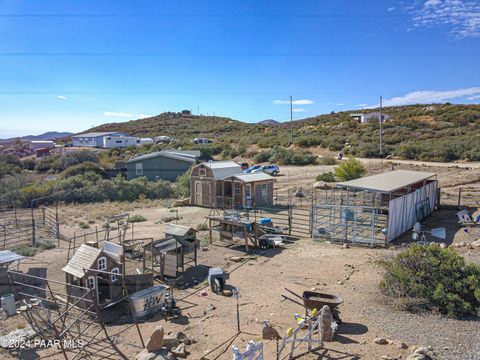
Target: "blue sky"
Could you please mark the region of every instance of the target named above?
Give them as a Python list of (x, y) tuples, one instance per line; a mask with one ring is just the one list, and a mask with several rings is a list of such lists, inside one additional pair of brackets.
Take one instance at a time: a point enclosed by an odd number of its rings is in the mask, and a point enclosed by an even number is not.
[(0, 1), (0, 138), (49, 131), (80, 131), (98, 124), (134, 119), (167, 111), (192, 109), (194, 113), (215, 114), (251, 122), (272, 118), (282, 121), (289, 120), (288, 96), (295, 98), (294, 118), (302, 118), (330, 112), (374, 106), (382, 94), (387, 105), (438, 102), (480, 103), (480, 2), (476, 0), (380, 1), (254, 1), (15, 1)]

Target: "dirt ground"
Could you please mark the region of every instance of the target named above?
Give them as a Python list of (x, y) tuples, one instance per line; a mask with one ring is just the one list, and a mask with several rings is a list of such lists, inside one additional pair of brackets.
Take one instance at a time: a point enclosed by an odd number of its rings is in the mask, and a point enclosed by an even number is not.
[[(402, 242), (409, 240), (410, 234), (405, 234), (392, 247), (375, 249), (359, 247), (342, 248), (338, 245), (316, 242), (303, 237), (277, 249), (255, 250), (246, 253), (241, 241), (221, 242), (217, 239), (204, 251), (199, 250), (198, 268), (187, 270), (188, 283), (181, 289), (176, 289), (174, 294), (182, 314), (178, 319), (166, 320), (158, 315), (139, 325), (145, 340), (157, 325), (163, 325), (166, 331), (182, 331), (194, 337), (198, 342), (187, 347), (190, 359), (229, 359), (233, 357), (231, 350), (233, 344), (243, 350), (249, 340), (261, 341), (262, 321), (267, 320), (283, 335), (296, 324), (294, 314), (304, 314), (304, 308), (292, 302), (283, 300), (281, 295), (288, 295), (286, 288), (298, 293), (313, 289), (341, 296), (345, 302), (340, 308), (341, 322), (334, 342), (325, 343), (325, 348), (314, 354), (304, 355), (303, 359), (381, 359), (387, 356), (404, 359), (413, 351), (390, 345), (380, 345), (373, 343), (376, 336), (403, 342), (410, 347), (419, 345), (430, 346), (436, 359), (480, 359), (480, 335), (478, 319), (466, 320), (451, 320), (436, 314), (408, 312), (397, 302), (383, 296), (378, 287), (381, 273), (374, 260), (400, 252)], [(126, 212), (142, 215), (148, 220), (134, 224), (135, 237), (162, 238), (166, 218), (174, 216), (169, 201), (145, 201), (129, 204), (112, 203), (68, 206), (60, 208), (61, 232), (71, 235), (96, 228), (101, 229), (106, 216)], [(480, 229), (471, 229), (467, 232), (457, 224), (454, 207), (444, 207), (423, 222), (426, 228), (445, 226), (447, 230), (446, 244), (454, 246), (470, 262), (480, 263), (480, 249), (468, 245), (480, 237)], [(401, 163), (397, 167), (437, 172), (442, 191), (442, 201), (456, 204), (459, 186), (470, 186), (474, 189), (480, 189), (480, 169), (476, 166), (465, 168)], [(325, 171), (332, 171), (333, 167), (325, 166), (291, 167), (281, 167), (282, 176), (277, 177), (276, 186), (280, 194), (287, 194), (292, 187), (311, 188), (316, 175)], [(230, 274), (229, 284), (239, 288), (240, 334), (237, 335), (236, 302), (234, 298), (213, 294), (204, 282), (209, 267), (220, 266)], [(66, 243), (62, 242), (61, 247), (41, 252), (34, 257), (37, 266), (46, 266), (48, 278), (63, 281), (64, 275), (61, 269), (66, 263)], [(140, 340), (134, 327), (115, 323), (107, 325), (110, 333), (120, 332), (118, 347), (132, 360), (141, 350)], [(178, 207), (179, 223), (194, 227), (203, 222), (211, 210), (197, 207)], [(55, 359), (63, 357), (44, 350), (17, 355), (0, 349), (0, 358), (34, 359), (45, 356)], [(18, 315), (0, 323), (0, 335), (24, 326), (25, 322)], [(275, 359), (275, 341), (265, 341), (265, 359)], [(372, 161), (366, 164), (372, 174), (381, 171), (381, 163)], [(471, 190), (471, 202), (480, 201), (475, 190)], [(196, 236), (202, 241), (209, 233), (201, 230)], [(21, 266), (23, 270), (33, 265), (30, 260)], [(125, 312), (127, 304), (119, 304), (119, 312)], [(231, 261), (232, 256), (242, 256), (241, 262)], [(79, 229), (81, 223), (89, 229)], [(206, 290), (206, 296), (200, 296), (202, 290)], [(127, 345), (121, 341), (127, 341), (135, 345)], [(479, 214), (478, 208), (471, 209)]]

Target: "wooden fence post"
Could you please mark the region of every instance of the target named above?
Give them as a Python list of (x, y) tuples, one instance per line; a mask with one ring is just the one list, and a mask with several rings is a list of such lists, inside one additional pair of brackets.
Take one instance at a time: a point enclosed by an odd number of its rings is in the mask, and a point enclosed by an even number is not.
[(457, 207), (460, 207), (461, 205), (462, 189), (463, 188), (459, 188), (458, 191), (458, 200)]
[(32, 217), (32, 245), (35, 245), (36, 240), (35, 236), (36, 238), (35, 225), (35, 221)]

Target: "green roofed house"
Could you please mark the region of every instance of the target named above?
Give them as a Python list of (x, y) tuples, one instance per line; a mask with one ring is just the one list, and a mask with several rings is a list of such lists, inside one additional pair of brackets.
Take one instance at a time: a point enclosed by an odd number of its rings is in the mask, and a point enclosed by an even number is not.
[(179, 176), (185, 173), (191, 166), (196, 164), (198, 159), (200, 156), (200, 151), (165, 150), (135, 157), (126, 161), (127, 173), (127, 178), (128, 180), (140, 177), (145, 177), (149, 180), (166, 180), (173, 181)]

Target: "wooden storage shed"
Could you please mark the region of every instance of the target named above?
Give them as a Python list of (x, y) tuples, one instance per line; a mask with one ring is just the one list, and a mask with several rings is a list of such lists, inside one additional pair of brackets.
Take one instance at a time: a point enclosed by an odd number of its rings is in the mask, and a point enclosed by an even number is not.
[(193, 168), (191, 176), (191, 204), (200, 206), (222, 208), (250, 208), (256, 206), (269, 206), (273, 205), (273, 188), (274, 178), (267, 174), (263, 173), (256, 173), (252, 174), (242, 173), (240, 165), (232, 161), (215, 161), (200, 164)]
[[(122, 264), (121, 259), (117, 259), (115, 254), (90, 246), (82, 244), (67, 264), (62, 270), (66, 273), (66, 283), (73, 285), (91, 288), (95, 289), (95, 292), (99, 306), (103, 306), (117, 301), (123, 298), (123, 289), (120, 278), (114, 274), (122, 274)], [(75, 302), (75, 297), (79, 297), (84, 294), (76, 294), (77, 287), (70, 287), (66, 290)], [(93, 271), (87, 272), (90, 270), (99, 270), (100, 272)]]
[(144, 273), (149, 265), (151, 265), (153, 272), (161, 275), (175, 278), (179, 269), (183, 273), (187, 264), (193, 263), (197, 266), (197, 251), (198, 243), (196, 239), (196, 230), (192, 228), (175, 224), (167, 224), (165, 230), (165, 238), (154, 241), (144, 246), (144, 254), (145, 264)]

